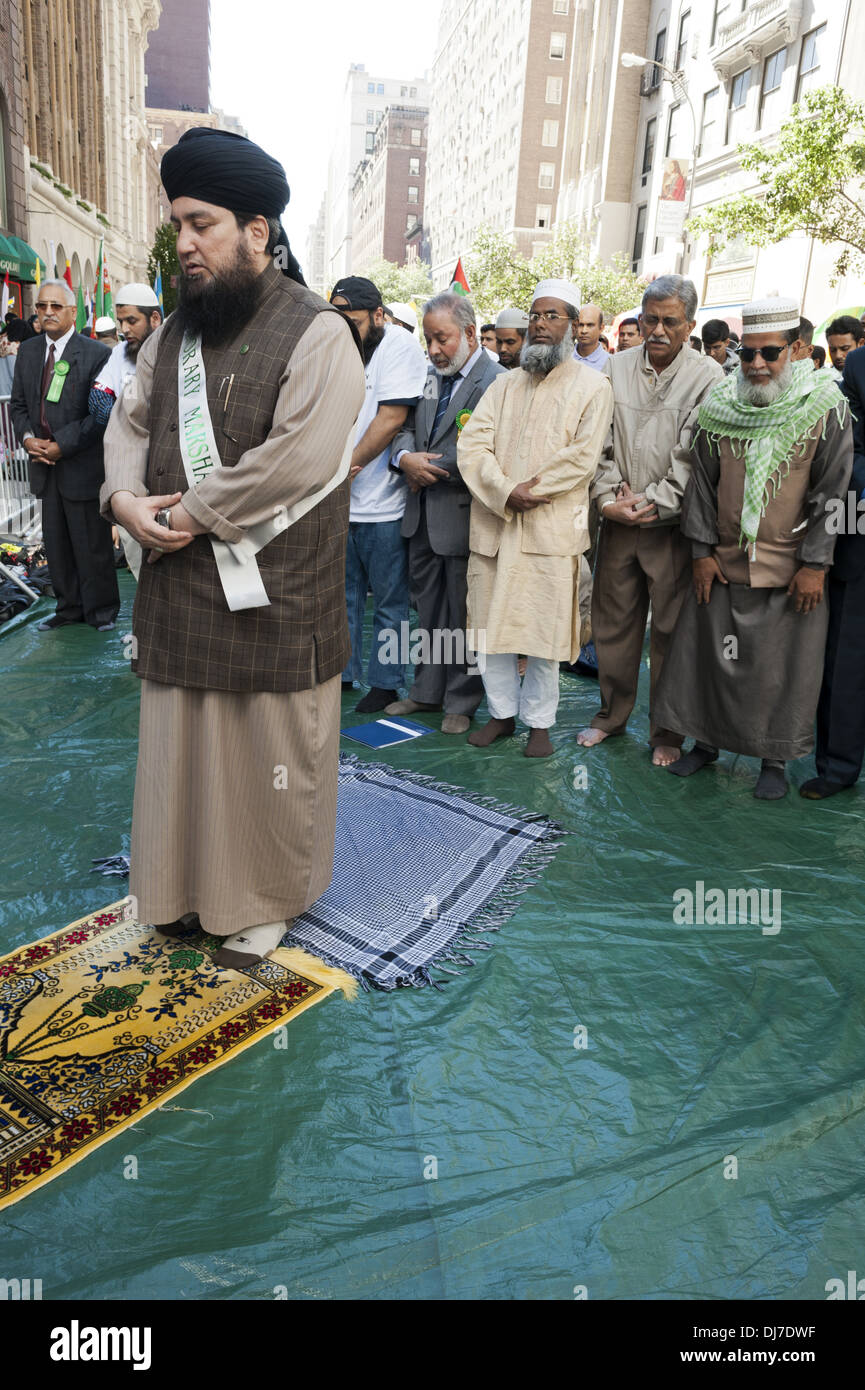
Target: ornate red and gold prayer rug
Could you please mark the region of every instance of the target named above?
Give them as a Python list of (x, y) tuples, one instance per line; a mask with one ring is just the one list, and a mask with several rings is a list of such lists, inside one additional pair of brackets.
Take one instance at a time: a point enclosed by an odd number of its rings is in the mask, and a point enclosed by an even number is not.
[(10, 1205), (80, 1161), (88, 1153), (191, 1084), (199, 1076), (218, 1067), (339, 989), (351, 997), (357, 982), (302, 951), (282, 948), (248, 971), (218, 969), (210, 961), (220, 942), (192, 928), (183, 938), (170, 940), (133, 919), (128, 898), (0, 959), (0, 1208)]

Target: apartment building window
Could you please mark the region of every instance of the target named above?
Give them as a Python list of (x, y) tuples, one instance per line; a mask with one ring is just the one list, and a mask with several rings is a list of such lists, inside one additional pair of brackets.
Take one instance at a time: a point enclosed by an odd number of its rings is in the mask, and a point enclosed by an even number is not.
[[(665, 27), (657, 32), (654, 50), (654, 58), (656, 64), (663, 62), (666, 50), (666, 42), (667, 32)], [(649, 85), (652, 90), (656, 89), (661, 85), (662, 77), (661, 67), (653, 66), (650, 71)]]
[(151, 139), (155, 144), (163, 144), (163, 127), (154, 125), (150, 129)]
[(400, 96), (405, 98), (408, 94), (408, 90), (407, 86), (401, 86), (400, 91)]
[(381, 83), (379, 83), (376, 90), (377, 94), (384, 95), (384, 85)]
[(824, 24), (803, 36), (796, 95), (796, 102), (800, 101), (806, 92), (820, 83), (819, 71), (825, 43), (827, 26)]
[(684, 153), (683, 144), (683, 136), (685, 109), (683, 103), (678, 103), (670, 108), (668, 119), (667, 134), (665, 146), (665, 159)]
[(560, 77), (548, 77), (546, 83), (546, 102), (549, 104), (561, 104), (562, 98), (563, 79)]
[(731, 83), (726, 138), (728, 144), (738, 140), (744, 131), (746, 116), (746, 108), (750, 79), (750, 69), (747, 68), (734, 76)]
[(367, 132), (365, 138), (365, 148), (367, 153), (374, 151), (375, 141), (375, 134), (372, 132)]
[(367, 94), (374, 94), (375, 90), (375, 84), (371, 82), (368, 82), (367, 87)]
[(375, 110), (367, 109), (366, 114), (366, 124), (370, 126), (374, 125), (376, 121), (376, 114)]
[(564, 59), (566, 47), (566, 34), (561, 32), (552, 32), (550, 38), (549, 58), (557, 60)]
[(690, 9), (681, 14), (679, 23), (677, 49), (674, 66), (676, 70), (683, 70), (686, 57), (690, 23)]
[(410, 134), (410, 142), (412, 146), (418, 147), (421, 145), (422, 131), (418, 128), (412, 128)]
[(744, 9), (746, 0), (715, 0), (715, 4), (712, 28), (712, 34), (710, 46), (714, 46), (719, 40), (721, 28), (732, 20)]
[(409, 161), (409, 172), (410, 176), (420, 176), (420, 161), (419, 157), (411, 157)]
[(632, 270), (636, 272), (643, 255), (647, 216), (647, 205), (643, 204), (638, 208), (636, 221), (634, 241), (632, 255)]
[(562, 15), (567, 16), (569, 13), (569, 0), (553, 0), (553, 13), (557, 15)]
[(409, 185), (407, 189), (407, 202), (410, 204), (418, 204), (418, 194), (419, 190), (417, 185)]
[(417, 98), (417, 88), (411, 86), (409, 94), (411, 98)]
[(538, 187), (546, 189), (553, 189), (555, 180), (555, 163), (540, 163), (539, 170)]
[(543, 122), (542, 141), (542, 145), (553, 147), (557, 146), (559, 137), (559, 120), (546, 120)]
[(720, 88), (716, 87), (705, 93), (703, 101), (703, 108), (700, 141), (700, 154), (704, 155), (712, 153), (720, 147), (721, 141), (721, 126), (720, 115), (721, 111)]
[(408, 213), (406, 219), (406, 225), (405, 229), (407, 233), (412, 229), (416, 221), (416, 214), (412, 213)]
[(765, 59), (761, 95), (760, 118), (760, 128), (765, 129), (779, 123), (781, 108), (781, 87), (786, 60), (787, 51), (785, 46), (770, 55)]
[(643, 175), (642, 181), (644, 185), (653, 166), (657, 125), (657, 118), (653, 117), (647, 123), (645, 133), (641, 174)]
[(535, 226), (539, 229), (546, 229), (550, 227), (551, 223), (551, 214), (552, 210), (551, 205), (539, 205), (536, 205), (536, 217)]

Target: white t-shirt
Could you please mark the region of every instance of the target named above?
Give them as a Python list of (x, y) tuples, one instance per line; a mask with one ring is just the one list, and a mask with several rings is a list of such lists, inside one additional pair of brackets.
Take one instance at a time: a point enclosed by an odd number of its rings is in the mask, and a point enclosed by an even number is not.
[(126, 385), (136, 374), (136, 362), (127, 358), (125, 342), (120, 342), (112, 349), (111, 354), (101, 369), (93, 385), (96, 390), (110, 391), (116, 399), (120, 398)]
[[(382, 404), (412, 404), (423, 395), (428, 363), (414, 335), (395, 325), (386, 325), (384, 337), (366, 367), (366, 394), (357, 425), (355, 442), (360, 441)], [(407, 485), (405, 479), (388, 468), (391, 449), (390, 445), (369, 462), (355, 478), (351, 486), (350, 522), (388, 522), (402, 519), (405, 508)]]

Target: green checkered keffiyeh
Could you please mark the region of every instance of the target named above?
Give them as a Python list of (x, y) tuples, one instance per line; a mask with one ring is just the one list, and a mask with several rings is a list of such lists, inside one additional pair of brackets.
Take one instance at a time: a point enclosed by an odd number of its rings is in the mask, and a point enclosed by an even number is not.
[(816, 425), (823, 421), (823, 432), (830, 411), (836, 411), (841, 424), (846, 418), (849, 405), (830, 374), (814, 370), (811, 359), (794, 363), (790, 385), (773, 404), (763, 407), (753, 406), (741, 400), (737, 390), (738, 372), (728, 376), (714, 387), (699, 408), (696, 437), (702, 432), (717, 448), (722, 438), (731, 441), (734, 453), (745, 456), (745, 484), (740, 529), (740, 544), (754, 547), (761, 519), (770, 500), (788, 473), (797, 448)]

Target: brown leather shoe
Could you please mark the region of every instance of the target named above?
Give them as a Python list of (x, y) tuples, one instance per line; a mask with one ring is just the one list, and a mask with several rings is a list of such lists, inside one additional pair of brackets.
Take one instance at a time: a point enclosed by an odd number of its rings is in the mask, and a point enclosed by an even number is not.
[(407, 697), (388, 704), (383, 712), (390, 715), (408, 715), (418, 712), (433, 712), (441, 709), (441, 705), (419, 702)]
[(163, 925), (154, 925), (152, 929), (171, 939), (183, 936), (191, 928), (200, 928), (200, 921), (197, 913), (188, 913), (174, 922)]
[(524, 753), (524, 757), (531, 757), (540, 758), (552, 756), (555, 751), (546, 729), (532, 728)]
[(441, 730), (443, 734), (455, 735), (464, 733), (469, 729), (471, 721), (469, 717), (461, 714), (445, 714), (442, 721)]
[(515, 718), (502, 719), (490, 718), (485, 725), (469, 734), (467, 741), (471, 746), (484, 747), (490, 746), (497, 738), (512, 736), (515, 732)]

